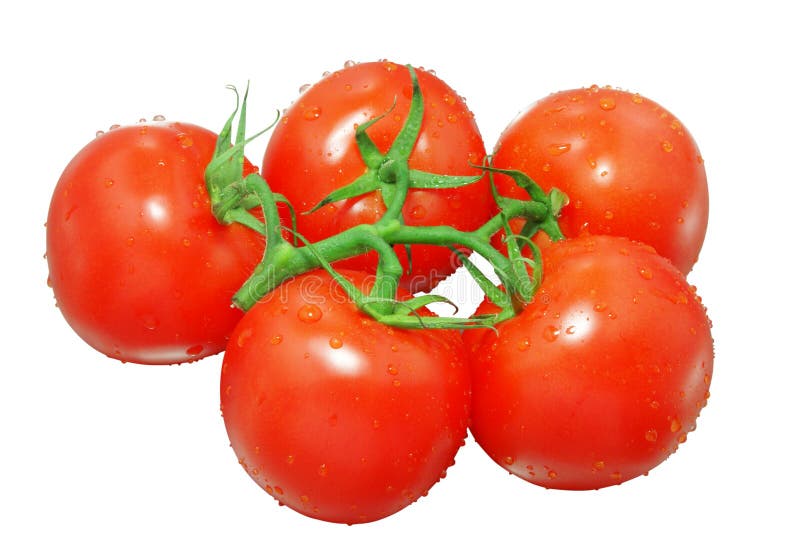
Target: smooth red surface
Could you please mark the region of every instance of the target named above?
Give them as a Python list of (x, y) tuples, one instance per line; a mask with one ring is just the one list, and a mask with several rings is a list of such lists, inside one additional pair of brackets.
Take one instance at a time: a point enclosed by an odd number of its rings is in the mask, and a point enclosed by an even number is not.
[[(520, 315), (497, 326), (497, 331), (466, 332), (464, 336), (471, 362), (473, 382), (472, 433), (479, 444), (502, 467), (525, 480), (545, 487), (577, 490), (592, 489), (620, 483), (646, 473), (666, 459), (687, 437), (708, 397), (713, 363), (713, 345), (705, 309), (681, 273), (651, 248), (619, 237), (596, 236), (558, 242), (543, 250), (544, 280), (532, 303)], [(491, 306), (483, 305), (479, 311), (490, 310)]]
[[(639, 95), (616, 89), (594, 87), (564, 91), (552, 94), (528, 107), (504, 130), (495, 148), (493, 163), (497, 168), (513, 168), (525, 172), (546, 191), (556, 186), (570, 197), (570, 202), (562, 211), (559, 224), (566, 237), (574, 237), (583, 233), (620, 235), (649, 244), (669, 259), (684, 273), (688, 273), (696, 261), (704, 240), (708, 220), (709, 198), (704, 162), (690, 133), (676, 117), (656, 103)], [(495, 180), (501, 194), (521, 198), (527, 197), (507, 176), (497, 175)]]
[[(281, 503), (311, 517), (339, 523), (366, 523), (393, 514), (425, 494), (445, 473), (466, 435), (469, 405), (469, 374), (460, 334), (446, 330), (404, 330), (388, 327), (359, 312), (326, 273), (318, 270), (284, 284), (249, 311), (237, 327), (225, 352), (221, 381), (221, 408), (233, 450), (252, 479)], [(345, 272), (358, 286), (367, 286), (364, 273)]]
[(231, 297), (256, 265), (263, 252), (264, 238), (242, 226), (221, 226), (212, 216), (203, 176), (206, 165), (211, 159), (217, 137), (215, 133), (191, 124), (156, 122), (114, 129), (97, 137), (78, 153), (65, 169), (52, 196), (47, 225), (47, 257), (52, 288), (59, 308), (72, 328), (89, 344), (106, 355), (127, 362), (162, 364), (190, 361), (222, 351), (233, 328), (243, 313), (231, 307)]

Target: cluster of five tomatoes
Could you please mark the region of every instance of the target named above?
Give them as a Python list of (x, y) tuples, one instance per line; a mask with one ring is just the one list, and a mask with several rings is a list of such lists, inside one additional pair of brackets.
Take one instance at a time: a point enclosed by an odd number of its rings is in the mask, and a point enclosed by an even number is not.
[[(212, 215), (203, 174), (214, 150), (217, 134), (191, 124), (151, 121), (102, 132), (70, 161), (54, 191), (47, 223), (49, 282), (65, 320), (87, 343), (112, 358), (135, 363), (162, 364), (192, 361), (224, 350), (221, 379), (221, 408), (233, 449), (249, 476), (281, 503), (311, 517), (342, 523), (369, 522), (391, 515), (426, 494), (452, 464), (469, 431), (497, 464), (523, 479), (548, 488), (594, 489), (617, 484), (650, 471), (685, 441), (709, 395), (713, 361), (712, 327), (695, 289), (685, 280), (703, 244), (708, 216), (708, 192), (703, 161), (689, 132), (671, 113), (641, 95), (596, 86), (556, 93), (531, 105), (504, 130), (493, 153), (493, 166), (524, 171), (546, 191), (557, 186), (571, 199), (558, 220), (566, 239), (553, 243), (540, 238), (544, 278), (533, 300), (518, 316), (487, 330), (402, 330), (384, 325), (357, 310), (324, 270), (289, 280), (245, 313), (230, 307), (230, 298), (263, 256), (264, 237), (240, 225), (221, 226)], [(261, 166), (264, 179), (302, 213), (365, 172), (354, 138), (355, 126), (395, 108), (368, 130), (377, 148), (386, 151), (400, 130), (411, 101), (411, 83), (403, 66), (382, 61), (347, 65), (304, 90), (274, 128)], [(478, 174), (486, 152), (474, 118), (461, 97), (431, 71), (417, 70), (426, 113), (408, 166), (439, 174)], [(477, 183), (456, 189), (410, 190), (402, 217), (410, 225), (448, 225), (470, 232), (497, 212), (486, 177)], [(374, 223), (385, 210), (378, 191), (298, 216), (296, 229), (313, 243), (361, 223)], [(456, 269), (450, 249), (414, 244), (401, 283), (408, 293), (428, 291)], [(377, 258), (369, 253), (336, 264), (347, 278), (366, 289)], [(498, 174), (494, 179), (500, 195), (527, 198), (511, 179)], [(493, 305), (484, 302), (477, 313), (492, 312)], [(258, 170), (246, 161), (245, 173)]]

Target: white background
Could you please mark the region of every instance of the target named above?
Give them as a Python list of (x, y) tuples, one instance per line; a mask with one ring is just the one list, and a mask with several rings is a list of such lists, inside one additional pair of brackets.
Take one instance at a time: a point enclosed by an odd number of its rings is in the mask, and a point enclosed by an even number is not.
[[(328, 2), (316, 7), (307, 3), (149, 1), (92, 3), (74, 0), (56, 3), (16, 2), (5, 8), (0, 24), (2, 137), (2, 341), (0, 417), (0, 549), (258, 549), (323, 547), (328, 550), (443, 548), (629, 549), (720, 548), (734, 543), (765, 549), (799, 548), (796, 521), (800, 474), (796, 444), (798, 431), (797, 272), (800, 149), (797, 62), (800, 45), (795, 20), (780, 1), (738, 3), (581, 1), (555, 2)], [(352, 528), (313, 521), (279, 506), (244, 475), (228, 445), (218, 406), (219, 355), (188, 366), (157, 367), (123, 366), (90, 350), (67, 328), (46, 285), (44, 224), (51, 192), (66, 162), (102, 128), (160, 114), (218, 129), (233, 106), (226, 84), (252, 83), (250, 117), (253, 130), (296, 97), (298, 88), (349, 60), (368, 61), (380, 58), (432, 68), (468, 100), (490, 150), (503, 127), (527, 104), (553, 91), (598, 83), (630, 89), (654, 99), (675, 113), (693, 134), (706, 161), (711, 197), (711, 219), (705, 247), (689, 281), (698, 286), (713, 320), (717, 354), (710, 403), (681, 451), (645, 477), (603, 491), (578, 493), (546, 491), (504, 474), (469, 440), (446, 477), (427, 497), (389, 519)], [(261, 140), (247, 151), (257, 163), (267, 141)]]

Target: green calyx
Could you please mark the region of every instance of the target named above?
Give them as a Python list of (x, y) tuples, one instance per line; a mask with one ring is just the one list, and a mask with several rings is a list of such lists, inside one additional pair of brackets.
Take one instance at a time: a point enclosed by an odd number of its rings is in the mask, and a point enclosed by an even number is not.
[[(272, 126), (249, 138), (245, 136), (247, 90), (241, 102), (236, 89), (236, 107), (221, 131), (214, 155), (206, 170), (206, 182), (213, 214), (221, 224), (240, 223), (267, 237), (262, 261), (232, 299), (235, 306), (247, 310), (287, 279), (318, 268), (326, 270), (342, 288), (359, 309), (385, 324), (403, 328), (438, 328), (459, 329), (489, 327), (513, 316), (531, 300), (541, 280), (541, 257), (531, 238), (538, 231), (543, 230), (553, 239), (563, 238), (557, 223), (558, 213), (567, 200), (564, 194), (556, 190), (547, 195), (524, 173), (482, 166), (483, 174), (472, 176), (441, 175), (410, 169), (407, 164), (423, 124), (424, 103), (414, 69), (407, 65), (412, 85), (412, 98), (409, 113), (400, 132), (386, 154), (379, 150), (366, 131), (395, 107), (356, 128), (355, 139), (365, 167), (364, 173), (354, 181), (334, 191), (312, 208), (311, 212), (331, 203), (379, 191), (386, 206), (385, 214), (376, 223), (359, 225), (312, 244), (296, 231), (291, 204), (292, 228), (284, 227), (276, 204), (289, 202), (282, 195), (272, 192), (267, 182), (257, 173), (244, 175), (244, 146)], [(411, 244), (436, 245), (452, 249), (468, 272), (491, 301), (500, 308), (500, 313), (462, 318), (453, 316), (433, 317), (419, 312), (433, 303), (453, 304), (443, 296), (424, 295), (401, 301), (396, 299), (399, 279), (404, 273), (394, 246), (403, 245), (411, 265)], [(467, 233), (449, 226), (409, 226), (403, 222), (402, 211), (409, 189), (437, 189), (462, 187), (479, 181), (485, 173), (489, 174), (492, 190), (499, 212), (476, 230)], [(379, 259), (374, 286), (367, 296), (333, 268), (333, 262), (376, 250)], [(530, 201), (501, 197), (492, 182), (495, 172), (509, 176), (530, 195)], [(472, 250), (488, 260), (502, 285), (498, 287), (470, 261), (463, 249)], [(491, 237), (500, 230), (506, 231), (507, 257), (490, 245)], [(526, 220), (522, 231), (515, 235), (508, 221), (517, 218)], [(251, 212), (256, 208), (261, 208), (263, 222)], [(237, 113), (239, 118), (235, 138), (232, 129)], [(527, 248), (532, 251), (530, 259), (522, 253)]]

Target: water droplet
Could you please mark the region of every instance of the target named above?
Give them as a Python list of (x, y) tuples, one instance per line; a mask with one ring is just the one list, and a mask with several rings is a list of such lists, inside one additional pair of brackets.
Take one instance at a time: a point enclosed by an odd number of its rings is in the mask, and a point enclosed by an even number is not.
[(328, 475), (328, 468), (326, 464), (321, 464), (318, 470), (318, 474), (323, 477), (324, 477)]
[(593, 309), (597, 312), (601, 312), (607, 309), (608, 305), (604, 302), (599, 302), (594, 305)]
[(283, 489), (280, 487), (279, 486), (275, 486), (274, 489), (275, 493), (279, 495), (283, 495), (284, 493)]
[(106, 179), (104, 182), (104, 187), (109, 188), (110, 188), (114, 185), (114, 181), (111, 179)]
[(597, 471), (602, 470), (605, 468), (605, 464), (604, 461), (600, 460), (601, 461), (596, 461), (593, 465), (594, 469), (599, 470)]
[(189, 247), (191, 243), (189, 239), (188, 238), (184, 238), (182, 241), (183, 246), (185, 247)]
[(507, 456), (503, 458), (503, 463), (504, 463), (509, 466), (513, 465), (515, 461), (514, 462), (514, 458), (510, 456)]
[(448, 122), (453, 123), (457, 122), (458, 121), (458, 117), (457, 115), (453, 113), (449, 113), (446, 118), (447, 118)]
[(126, 240), (126, 245), (129, 246), (133, 246), (135, 242), (135, 238), (133, 236), (129, 236)]
[(567, 152), (571, 149), (571, 143), (554, 143), (549, 145), (548, 145), (546, 149), (549, 154), (553, 156), (558, 156), (563, 154)]
[(343, 341), (339, 338), (334, 336), (330, 338), (329, 343), (330, 347), (334, 349), (338, 349), (342, 347), (343, 345)]
[(683, 217), (677, 217), (676, 222), (679, 224), (683, 224), (685, 221)]
[(601, 109), (608, 111), (615, 109), (616, 103), (613, 98), (602, 98), (599, 103)]
[(556, 471), (552, 470), (549, 470), (547, 474), (548, 478), (552, 479), (550, 480), (556, 479), (558, 475)]
[(353, 67), (358, 64), (355, 61), (351, 60), (346, 60), (343, 65), (343, 66), (345, 69)]
[(606, 210), (604, 214), (604, 218), (607, 220), (612, 220), (614, 216), (613, 212), (610, 210)]
[(636, 93), (631, 98), (633, 103), (638, 104), (642, 104), (643, 102), (643, 98), (640, 94)]
[(653, 274), (651, 270), (648, 268), (644, 267), (639, 269), (639, 274), (642, 278), (646, 280), (650, 280), (653, 278)]
[(253, 333), (253, 329), (249, 327), (240, 331), (237, 337), (237, 345), (240, 347), (244, 347), (245, 343), (252, 337)]
[(591, 169), (595, 169), (597, 166), (597, 162), (594, 158), (590, 157), (587, 157), (586, 161)]
[(182, 148), (188, 148), (192, 146), (194, 142), (193, 143), (193, 139), (190, 135), (186, 134), (179, 134), (178, 137), (178, 141)]
[(113, 124), (109, 127), (109, 131), (112, 131), (120, 128), (122, 126), (119, 124)]
[(417, 205), (412, 208), (411, 213), (412, 218), (417, 220), (422, 219), (427, 215), (427, 209), (422, 205)]
[(546, 327), (543, 331), (542, 335), (544, 339), (548, 342), (554, 342), (558, 337), (561, 331), (556, 327), (551, 325)]
[(573, 325), (569, 326), (565, 329), (566, 334), (572, 335), (575, 334), (576, 331), (576, 327)]
[(664, 140), (666, 141), (662, 141), (661, 146), (663, 150), (664, 151), (668, 153), (673, 151), (674, 147), (672, 143), (669, 141)]
[(103, 135), (105, 132), (102, 130), (97, 130), (95, 134), (95, 137), (99, 137)]
[(145, 118), (139, 118), (138, 121), (138, 123), (146, 123), (147, 121), (147, 119)]
[(378, 419), (374, 419), (372, 425), (374, 430), (375, 429), (379, 429), (381, 425), (380, 421)]
[(531, 343), (529, 337), (525, 337), (518, 343), (517, 347), (519, 351), (524, 351), (528, 350), (531, 346)]
[(141, 319), (144, 327), (149, 330), (155, 330), (159, 325), (159, 321), (154, 315), (150, 314), (144, 314)]
[(542, 171), (545, 172), (550, 172), (552, 169), (552, 165), (549, 163), (545, 163), (542, 167)]
[(392, 385), (395, 387), (399, 387), (401, 384), (402, 383), (398, 380), (396, 379), (392, 381)]
[(600, 88), (597, 84), (593, 84), (589, 87), (589, 91), (592, 93), (598, 93), (600, 89)]
[(352, 90), (352, 85), (350, 84), (345, 84), (344, 89), (345, 87), (345, 91), (349, 91), (348, 92)]
[(166, 118), (164, 115), (158, 114), (159, 115), (155, 115), (152, 120), (156, 122), (162, 122), (166, 120)]
[(276, 334), (271, 338), (270, 343), (273, 345), (279, 345), (283, 340), (283, 339), (282, 335), (278, 334)]
[(391, 375), (397, 375), (398, 373), (398, 368), (392, 364), (389, 364), (387, 368), (387, 372)]
[(302, 85), (301, 85), (298, 90), (299, 93), (302, 94), (308, 90), (311, 86), (311, 85), (307, 83)]
[(600, 176), (602, 177), (606, 177), (608, 175), (608, 171), (606, 170), (604, 170), (600, 172)]
[(321, 115), (321, 108), (318, 106), (313, 106), (304, 110), (303, 114), (303, 118), (308, 121), (314, 121), (318, 119)]
[(319, 321), (323, 317), (323, 313), (321, 309), (317, 306), (313, 304), (304, 304), (297, 312), (297, 316), (299, 320), (308, 323), (313, 323)]
[(656, 430), (654, 429), (650, 429), (646, 431), (645, 435), (645, 439), (650, 442), (654, 442), (658, 439), (658, 434)]
[(286, 459), (286, 463), (288, 464), (292, 464), (293, 463), (295, 458), (294, 457), (293, 455), (287, 455)]
[(673, 434), (674, 433), (678, 432), (682, 427), (682, 425), (678, 418), (672, 418), (670, 426), (670, 430)]
[(203, 350), (203, 346), (199, 344), (187, 348), (189, 349), (186, 350), (186, 354), (190, 356), (195, 356), (200, 355)]

